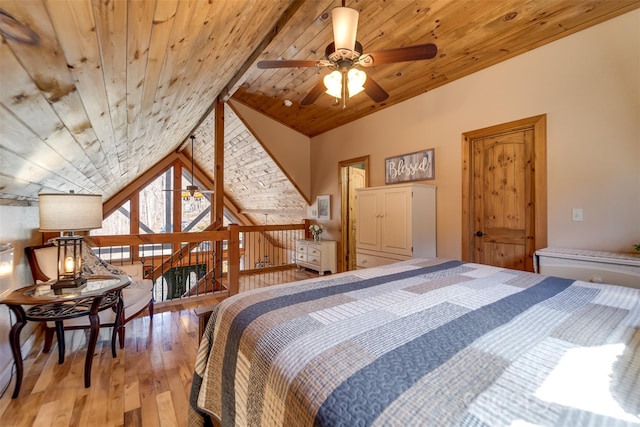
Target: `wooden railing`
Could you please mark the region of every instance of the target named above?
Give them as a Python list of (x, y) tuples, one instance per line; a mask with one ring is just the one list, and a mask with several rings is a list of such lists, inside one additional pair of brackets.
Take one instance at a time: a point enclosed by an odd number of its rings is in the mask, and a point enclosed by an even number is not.
[(238, 294), (240, 275), (295, 267), (295, 240), (308, 236), (309, 221), (299, 224), (261, 226), (241, 226), (232, 224), (222, 230), (197, 232), (98, 236), (90, 236), (85, 238), (94, 251), (104, 260), (114, 265), (120, 265), (139, 262), (143, 264), (144, 278), (152, 280), (154, 284), (154, 297), (157, 302), (211, 294), (221, 297)]

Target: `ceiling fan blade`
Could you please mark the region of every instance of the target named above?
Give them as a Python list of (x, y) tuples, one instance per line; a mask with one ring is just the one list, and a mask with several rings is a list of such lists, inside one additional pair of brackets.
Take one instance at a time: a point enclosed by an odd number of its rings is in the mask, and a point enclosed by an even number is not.
[(318, 98), (321, 94), (325, 92), (325, 87), (322, 79), (317, 83), (313, 87), (303, 99), (301, 102), (301, 105), (310, 105), (314, 103)]
[(317, 66), (320, 61), (314, 60), (264, 60), (257, 63), (257, 67), (261, 69), (281, 68), (298, 67), (313, 67)]
[(426, 44), (404, 47), (381, 51), (368, 53), (369, 56), (373, 58), (373, 64), (361, 64), (367, 66), (385, 64), (408, 61), (428, 59), (431, 59), (435, 57), (437, 53), (437, 46), (431, 42)]
[(369, 76), (368, 76), (363, 85), (364, 90), (367, 95), (376, 102), (381, 102), (387, 99), (389, 95), (382, 87)]

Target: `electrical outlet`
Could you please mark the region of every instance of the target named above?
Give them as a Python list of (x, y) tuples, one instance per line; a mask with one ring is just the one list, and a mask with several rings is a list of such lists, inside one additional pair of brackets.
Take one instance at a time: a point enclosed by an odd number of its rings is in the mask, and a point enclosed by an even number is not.
[(583, 209), (581, 208), (573, 208), (572, 211), (572, 221), (576, 222), (580, 222), (583, 221)]

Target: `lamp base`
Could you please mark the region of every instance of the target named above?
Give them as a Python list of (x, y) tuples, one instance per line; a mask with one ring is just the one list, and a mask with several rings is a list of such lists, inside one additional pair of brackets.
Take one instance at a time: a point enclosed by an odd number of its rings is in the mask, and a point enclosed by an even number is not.
[(87, 281), (85, 277), (80, 276), (76, 278), (69, 280), (59, 280), (51, 285), (51, 289), (56, 290), (56, 289), (73, 288), (81, 288), (85, 286)]

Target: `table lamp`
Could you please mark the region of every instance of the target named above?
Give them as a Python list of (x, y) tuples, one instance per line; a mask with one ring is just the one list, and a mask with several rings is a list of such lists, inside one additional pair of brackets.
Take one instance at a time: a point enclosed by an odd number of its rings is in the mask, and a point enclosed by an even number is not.
[(56, 238), (56, 243), (58, 250), (58, 270), (56, 282), (51, 285), (52, 289), (58, 289), (72, 287), (79, 287), (86, 283), (86, 279), (82, 277), (82, 236), (74, 236), (73, 231), (84, 231), (102, 227), (102, 195), (86, 194), (71, 193), (39, 193), (40, 232), (60, 232), (61, 236)]

